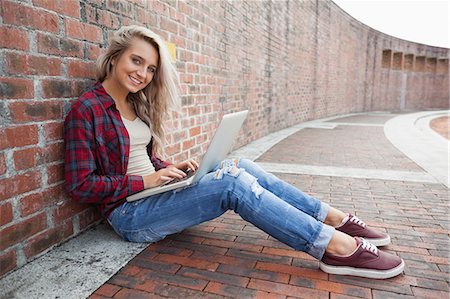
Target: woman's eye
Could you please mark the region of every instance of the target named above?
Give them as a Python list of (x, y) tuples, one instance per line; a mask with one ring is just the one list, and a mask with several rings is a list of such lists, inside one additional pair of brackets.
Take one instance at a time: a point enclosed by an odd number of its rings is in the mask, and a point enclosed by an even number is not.
[(133, 63), (138, 64), (140, 64), (140, 61), (137, 59), (132, 59)]
[(154, 68), (148, 68), (148, 72), (153, 73), (157, 72), (156, 71), (156, 69)]

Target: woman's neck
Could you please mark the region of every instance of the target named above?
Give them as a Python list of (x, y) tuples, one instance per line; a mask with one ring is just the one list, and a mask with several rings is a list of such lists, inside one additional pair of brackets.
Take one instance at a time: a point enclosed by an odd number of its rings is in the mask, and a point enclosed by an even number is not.
[(125, 105), (127, 101), (126, 98), (128, 94), (128, 91), (123, 89), (120, 85), (114, 82), (110, 78), (106, 78), (102, 83), (103, 86), (106, 91), (113, 99), (116, 103), (117, 106), (121, 106)]

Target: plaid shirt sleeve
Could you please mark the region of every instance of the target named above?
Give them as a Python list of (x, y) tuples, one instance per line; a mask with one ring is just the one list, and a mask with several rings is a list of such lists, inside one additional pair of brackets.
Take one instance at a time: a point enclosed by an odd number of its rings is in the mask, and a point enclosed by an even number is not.
[(135, 193), (144, 189), (143, 180), (141, 176), (126, 175), (120, 162), (115, 163), (117, 169), (106, 169), (102, 164), (102, 159), (106, 161), (112, 161), (110, 157), (99, 157), (96, 142), (96, 126), (94, 122), (94, 114), (97, 119), (99, 112), (93, 106), (87, 107), (80, 104), (73, 107), (65, 119), (64, 131), (65, 145), (65, 177), (67, 190), (74, 200), (86, 203), (98, 203), (101, 211), (107, 210), (124, 202), (124, 198), (130, 194)]

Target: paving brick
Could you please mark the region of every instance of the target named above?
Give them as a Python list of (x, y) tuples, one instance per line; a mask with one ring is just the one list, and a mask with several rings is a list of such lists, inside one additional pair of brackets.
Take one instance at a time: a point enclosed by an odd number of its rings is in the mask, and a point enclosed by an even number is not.
[(251, 279), (250, 284), (249, 282), (248, 288), (265, 291), (273, 293), (301, 298), (329, 298), (329, 293), (325, 291), (317, 290), (285, 284), (278, 283), (272, 282), (256, 279)]
[[(197, 290), (203, 290), (206, 286), (209, 280), (207, 275), (198, 275), (198, 277), (187, 276), (183, 276), (184, 271), (186, 271), (185, 268), (181, 268), (177, 274), (175, 275), (167, 273), (157, 272), (152, 270), (144, 269), (140, 272), (137, 275), (142, 282), (149, 280), (152, 281), (157, 281), (168, 284), (187, 288)], [(186, 272), (191, 273), (194, 269)], [(196, 271), (201, 271), (200, 269)]]
[(257, 269), (232, 265), (220, 265), (216, 272), (218, 272), (246, 277), (252, 278), (256, 278), (275, 282), (288, 283), (290, 275), (287, 274), (268, 271), (262, 271)]
[(254, 260), (259, 261), (270, 262), (279, 264), (283, 264), (287, 265), (291, 264), (292, 260), (290, 257), (276, 256), (260, 253), (231, 249), (227, 252), (227, 255), (239, 258)]
[(226, 284), (245, 287), (249, 283), (249, 278), (232, 275), (221, 273), (202, 270), (184, 267), (179, 270), (177, 274), (195, 279), (214, 281)]
[(103, 285), (100, 288), (95, 291), (95, 294), (98, 295), (108, 297), (113, 297), (121, 288), (121, 287), (113, 285), (107, 283)]
[(266, 292), (240, 287), (227, 285), (215, 282), (210, 282), (207, 286), (204, 291), (207, 292), (218, 294), (228, 297), (239, 298), (251, 298), (282, 299), (286, 297), (282, 295), (273, 294)]
[(328, 274), (318, 269), (314, 269), (302, 268), (297, 267), (288, 265), (281, 265), (276, 263), (272, 263), (258, 262), (255, 268), (261, 270), (270, 271), (289, 274), (302, 277), (306, 277), (326, 280), (328, 278)]
[(350, 285), (339, 283), (332, 282), (323, 280), (311, 279), (305, 277), (293, 276), (289, 283), (293, 285), (326, 291), (333, 293), (337, 293), (345, 295), (358, 297), (361, 298), (370, 298), (372, 297), (370, 288), (366, 288)]
[(357, 277), (345, 276), (334, 275), (330, 275), (329, 280), (335, 282), (340, 283), (357, 286), (374, 289), (377, 290), (381, 290), (388, 291), (401, 294), (412, 295), (411, 285), (405, 285), (395, 282), (395, 278), (387, 280), (377, 280)]
[(449, 294), (449, 293), (448, 289), (446, 292), (427, 289), (424, 288), (412, 287), (412, 291), (413, 289), (414, 296), (421, 298), (437, 299), (448, 298)]
[(215, 271), (218, 267), (220, 265), (216, 262), (207, 261), (190, 257), (182, 257), (174, 255), (164, 254), (160, 254), (154, 258), (157, 261), (161, 261), (161, 262), (178, 264), (184, 266), (211, 271)]
[(223, 255), (219, 255), (202, 251), (197, 251), (190, 257), (195, 258), (202, 259), (206, 259), (211, 261), (215, 261), (221, 264), (239, 266), (250, 268), (252, 268), (256, 265), (256, 261), (249, 260), (232, 257)]

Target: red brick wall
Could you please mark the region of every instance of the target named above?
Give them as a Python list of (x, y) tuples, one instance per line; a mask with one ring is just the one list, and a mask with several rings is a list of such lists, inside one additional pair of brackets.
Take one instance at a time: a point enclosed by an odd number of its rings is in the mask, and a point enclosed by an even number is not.
[(79, 233), (98, 221), (99, 217), (91, 208), (70, 201), (63, 190), (63, 162), (62, 121), (71, 103), (92, 80), (94, 72), (94, 61), (105, 45), (111, 32), (123, 25), (134, 23), (145, 24), (177, 47), (177, 64), (182, 80), (184, 118), (168, 123), (171, 133), (167, 152), (175, 159), (198, 157), (205, 148), (221, 114), (246, 108), (250, 109), (249, 118), (238, 141), (237, 147), (270, 133), (306, 120), (343, 113), (376, 110), (449, 108), (449, 50), (417, 44), (391, 37), (371, 29), (348, 16), (330, 1), (192, 1), (188, 3), (172, 0), (151, 1), (85, 0), (79, 1), (49, 0), (1, 0), (0, 6), (0, 276), (26, 263), (50, 248)]

